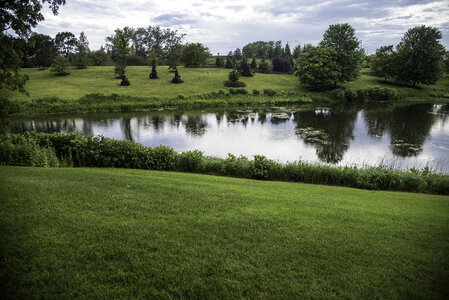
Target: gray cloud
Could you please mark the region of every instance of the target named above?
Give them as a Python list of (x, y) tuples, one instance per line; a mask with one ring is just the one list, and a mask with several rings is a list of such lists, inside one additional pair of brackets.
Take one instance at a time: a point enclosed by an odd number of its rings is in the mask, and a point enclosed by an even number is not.
[(182, 25), (189, 24), (193, 24), (197, 23), (197, 20), (186, 14), (172, 14), (168, 13), (166, 14), (162, 14), (152, 19), (155, 22), (160, 25), (165, 26)]
[(439, 27), (443, 34), (442, 42), (449, 50), (449, 9), (447, 0), (375, 0), (269, 0), (264, 2), (259, 0), (248, 0), (240, 3), (232, 0), (210, 0), (206, 2), (183, 0), (160, 1), (148, 0), (135, 0), (131, 2), (116, 0), (71, 0), (61, 8), (59, 16), (53, 16), (48, 10), (45, 14), (46, 20), (39, 24), (35, 30), (52, 36), (61, 31), (70, 31), (77, 35), (82, 31), (86, 32), (92, 49), (98, 48), (104, 44), (105, 37), (111, 35), (115, 29), (126, 26), (135, 27), (158, 25), (175, 29), (187, 34), (186, 39), (191, 42), (201, 42), (208, 46), (213, 53), (225, 53), (238, 47), (242, 48), (247, 43), (259, 40), (281, 40), (289, 43), (292, 48), (299, 42), (317, 44), (330, 24), (349, 23), (355, 28), (357, 37), (363, 41), (363, 46), (370, 54), (383, 45), (398, 43), (407, 29), (421, 24)]

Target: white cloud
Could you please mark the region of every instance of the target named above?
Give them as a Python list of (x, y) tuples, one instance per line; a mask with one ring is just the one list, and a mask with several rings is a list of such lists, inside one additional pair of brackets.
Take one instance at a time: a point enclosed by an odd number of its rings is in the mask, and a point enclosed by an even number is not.
[(439, 27), (444, 35), (442, 42), (449, 50), (449, 5), (447, 0), (433, 1), (406, 0), (400, 1), (379, 0), (375, 1), (361, 0), (336, 0), (332, 1), (318, 0), (273, 0), (223, 1), (211, 0), (206, 2), (183, 0), (169, 0), (165, 1), (147, 0), (124, 1), (112, 0), (68, 0), (66, 5), (60, 8), (59, 16), (53, 16), (49, 10), (44, 10), (45, 20), (38, 25), (36, 31), (54, 36), (61, 31), (70, 31), (77, 35), (82, 31), (86, 33), (92, 49), (98, 48), (105, 43), (105, 37), (112, 34), (115, 29), (123, 26), (139, 27), (151, 25), (159, 25), (173, 28), (187, 34), (187, 40), (193, 42), (201, 42), (207, 45), (213, 53), (225, 53), (238, 47), (243, 47), (246, 43), (258, 40), (281, 40), (294, 46), (298, 42), (316, 44), (322, 37), (323, 33), (330, 24), (341, 23), (349, 23), (356, 29), (356, 33), (369, 53), (373, 53), (377, 47), (388, 44), (397, 44), (407, 29), (420, 24)]

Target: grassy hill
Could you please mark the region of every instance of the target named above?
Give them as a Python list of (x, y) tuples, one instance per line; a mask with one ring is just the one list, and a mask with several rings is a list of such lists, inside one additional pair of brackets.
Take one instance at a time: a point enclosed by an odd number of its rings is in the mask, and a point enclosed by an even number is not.
[[(15, 92), (4, 91), (0, 96), (13, 100), (22, 99), (32, 99), (48, 97), (57, 97), (61, 99), (77, 99), (87, 94), (98, 93), (109, 95), (113, 93), (121, 95), (144, 97), (176, 97), (180, 95), (188, 96), (198, 94), (202, 94), (220, 90), (228, 90), (223, 84), (231, 70), (219, 68), (179, 68), (181, 76), (185, 83), (176, 85), (169, 82), (173, 77), (173, 73), (169, 72), (167, 67), (163, 66), (158, 67), (159, 80), (152, 80), (148, 78), (151, 68), (144, 66), (127, 67), (127, 75), (131, 82), (131, 86), (123, 87), (119, 85), (120, 80), (115, 79), (113, 66), (105, 66), (103, 67), (90, 67), (86, 69), (70, 69), (70, 75), (61, 77), (51, 74), (49, 70), (23, 69), (24, 73), (30, 75), (30, 80), (26, 83), (26, 88), (30, 95), (28, 96)], [(246, 89), (251, 92), (255, 89), (261, 90), (270, 88), (279, 91), (307, 92), (306, 88), (301, 84), (296, 76), (279, 74), (262, 74), (258, 73), (253, 77), (240, 77), (247, 85)], [(444, 77), (436, 85), (422, 86), (422, 89), (404, 88), (384, 84), (380, 78), (363, 74), (358, 80), (343, 85), (350, 88), (383, 87), (391, 87), (399, 89), (404, 96), (426, 97), (433, 94), (449, 94), (449, 76)]]
[(166, 299), (183, 298), (409, 298), (443, 299), (449, 295), (447, 283), (449, 276), (449, 197), (417, 194), (367, 191), (327, 186), (247, 180), (169, 172), (112, 169), (0, 167), (0, 284), (3, 298), (119, 298), (154, 297)]

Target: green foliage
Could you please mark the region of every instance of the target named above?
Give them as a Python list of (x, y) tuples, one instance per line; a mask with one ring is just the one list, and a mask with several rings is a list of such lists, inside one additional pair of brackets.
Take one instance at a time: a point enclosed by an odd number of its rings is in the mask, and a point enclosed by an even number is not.
[(88, 43), (89, 45), (86, 35), (82, 31), (79, 38), (76, 43), (77, 52), (73, 55), (72, 60), (73, 63), (77, 68), (82, 69), (86, 68), (88, 64), (89, 60), (88, 56), (89, 50)]
[(261, 61), (259, 64), (259, 71), (265, 72), (269, 70), (269, 63), (266, 61)]
[(179, 154), (171, 148), (163, 146), (151, 148), (125, 140), (113, 140), (100, 136), (96, 137), (86, 136), (75, 133), (62, 134), (58, 133), (50, 134), (30, 132), (19, 135), (0, 135), (0, 164), (6, 165), (37, 166), (57, 166), (60, 162), (64, 165), (75, 166), (134, 168), (160, 170), (174, 170), (194, 172), (210, 172), (221, 175), (237, 177), (338, 185), (365, 189), (444, 193), (449, 192), (448, 175), (432, 174), (429, 170), (404, 172), (383, 168), (370, 168), (362, 169), (324, 165), (310, 164), (301, 161), (283, 164), (269, 160), (263, 156), (255, 156), (253, 161), (243, 156), (237, 157), (230, 154), (227, 159), (210, 158), (204, 157), (200, 151), (192, 151)]
[(260, 95), (260, 91), (256, 89), (254, 89), (252, 93), (252, 94), (258, 96), (256, 95)]
[(335, 86), (341, 77), (340, 67), (337, 62), (337, 52), (332, 48), (312, 47), (307, 51), (302, 53), (298, 60), (296, 74), (299, 78), (301, 83), (307, 84), (313, 87), (324, 87)]
[(239, 88), (233, 89), (235, 88), (230, 88), (229, 93), (232, 95), (247, 95), (249, 93), (248, 90), (247, 90), (243, 88)]
[(257, 64), (256, 59), (257, 58), (253, 57), (251, 63), (251, 68), (256, 69), (257, 68)]
[(371, 67), (373, 72), (376, 76), (385, 78), (385, 82), (387, 79), (387, 77), (394, 77), (395, 75), (397, 65), (396, 60), (397, 59), (395, 53), (393, 49), (393, 44), (388, 46), (384, 46), (376, 50), (376, 53), (371, 62)]
[(183, 62), (186, 67), (199, 67), (206, 64), (207, 59), (210, 55), (209, 50), (207, 47), (200, 43), (190, 43), (183, 47), (183, 49), (180, 58), (181, 62)]
[(240, 77), (240, 73), (236, 70), (235, 69), (231, 71), (228, 76), (228, 79), (233, 82), (237, 82), (238, 81)]
[(265, 96), (267, 96), (272, 97), (276, 95), (278, 93), (275, 90), (271, 89), (264, 89), (263, 92)]
[(242, 51), (239, 49), (241, 48), (237, 48), (234, 52), (233, 54), (236, 60), (241, 60), (243, 58)]
[(107, 46), (111, 49), (112, 58), (115, 63), (115, 72), (122, 80), (122, 84), (125, 80), (126, 66), (126, 57), (132, 55), (135, 51), (134, 47), (132, 43), (132, 37), (134, 36), (134, 32), (132, 28), (128, 27), (124, 27), (123, 29), (116, 29), (115, 34), (106, 38), (107, 43), (108, 42)]
[(92, 65), (97, 66), (103, 66), (107, 64), (110, 59), (107, 53), (105, 52), (103, 47), (99, 48), (101, 49), (95, 51), (89, 52), (88, 57), (89, 55), (89, 59)]
[(397, 47), (397, 62), (396, 76), (399, 81), (410, 83), (414, 86), (418, 83), (427, 84), (433, 84), (443, 75), (443, 57), (445, 50), (439, 41), (442, 37), (442, 33), (438, 28), (421, 25), (408, 30)]
[(225, 68), (226, 68), (230, 69), (234, 67), (231, 59), (229, 58), (228, 57), (226, 61)]
[(18, 90), (22, 93), (26, 93), (25, 86), (28, 77), (20, 73), (20, 68), (22, 63), (24, 40), (18, 37), (26, 36), (30, 33), (32, 28), (36, 26), (38, 22), (44, 20), (44, 16), (41, 12), (42, 8), (42, 3), (49, 3), (52, 13), (56, 15), (60, 6), (65, 4), (66, 0), (55, 0), (11, 1), (1, 1), (0, 34), (0, 89)]
[(222, 67), (224, 65), (223, 62), (223, 61), (219, 54), (218, 55), (216, 58), (215, 65), (218, 67)]
[(337, 82), (343, 83), (348, 81), (352, 81), (358, 78), (360, 75), (361, 64), (364, 58), (364, 54), (363, 49), (360, 49), (360, 43), (355, 36), (355, 31), (351, 25), (346, 23), (344, 24), (338, 24), (330, 25), (324, 34), (323, 39), (320, 44), (321, 47), (327, 48), (331, 48), (335, 50), (335, 59), (336, 67), (331, 71), (335, 74), (338, 74)]
[(60, 55), (58, 55), (54, 60), (54, 61), (51, 67), (50, 72), (55, 74), (56, 75), (61, 76), (68, 75), (69, 61), (64, 57)]

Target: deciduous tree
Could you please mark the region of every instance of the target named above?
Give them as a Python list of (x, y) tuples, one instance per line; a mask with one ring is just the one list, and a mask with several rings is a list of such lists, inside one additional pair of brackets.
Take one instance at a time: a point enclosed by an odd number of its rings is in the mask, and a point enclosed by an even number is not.
[(351, 25), (346, 23), (344, 24), (338, 24), (330, 25), (324, 34), (323, 39), (320, 44), (321, 47), (334, 49), (336, 54), (336, 64), (338, 67), (339, 76), (334, 83), (335, 87), (338, 81), (342, 83), (349, 81), (353, 81), (360, 76), (361, 64), (364, 57), (364, 53), (362, 49), (360, 49), (360, 42), (355, 36), (355, 31)]
[(41, 12), (43, 5), (48, 4), (54, 14), (57, 15), (60, 6), (65, 4), (66, 0), (31, 0), (27, 1), (7, 0), (1, 1), (0, 10), (0, 58), (0, 89), (18, 90), (25, 93), (26, 91), (24, 87), (25, 83), (28, 78), (25, 74), (20, 74), (20, 68), (22, 63), (23, 51), (23, 37), (30, 33), (32, 28), (36, 26), (38, 22), (44, 20), (44, 16)]
[(443, 74), (443, 58), (445, 50), (439, 41), (442, 37), (442, 33), (438, 28), (421, 25), (408, 30), (397, 47), (397, 73), (396, 78), (400, 81), (410, 83), (415, 87), (416, 83), (429, 84), (435, 83)]
[(325, 88), (333, 85), (341, 76), (340, 67), (337, 62), (337, 53), (333, 48), (315, 47), (310, 47), (306, 52), (302, 53), (298, 60), (298, 65), (296, 73), (302, 83), (315, 87)]
[(187, 67), (198, 67), (202, 65), (206, 64), (207, 59), (210, 55), (209, 50), (207, 47), (200, 43), (188, 43), (183, 49), (180, 59), (185, 65)]

